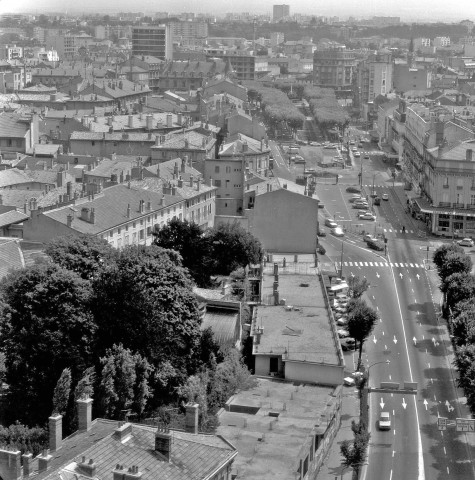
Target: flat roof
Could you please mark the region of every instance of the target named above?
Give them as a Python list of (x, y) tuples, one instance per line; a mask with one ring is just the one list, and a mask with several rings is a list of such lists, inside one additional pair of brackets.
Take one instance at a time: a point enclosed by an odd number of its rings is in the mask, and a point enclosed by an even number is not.
[(298, 467), (300, 457), (310, 450), (313, 435), (324, 433), (340, 401), (341, 387), (334, 388), (311, 385), (297, 385), (290, 382), (262, 379), (257, 379), (256, 387), (239, 393), (232, 397), (218, 414), (220, 424), (216, 432), (233, 444), (239, 452), (233, 464), (233, 472), (237, 473), (237, 479), (251, 478), (255, 480), (286, 480), (293, 478)]
[[(282, 302), (285, 298), (285, 305), (260, 305), (257, 311), (256, 326), (264, 327), (264, 332), (260, 338), (260, 343), (254, 346), (254, 355), (284, 355), (283, 360), (290, 361), (313, 362), (340, 365), (338, 354), (338, 348), (332, 335), (330, 315), (325, 300), (319, 277), (315, 275), (313, 265), (303, 262), (303, 258), (299, 257), (299, 262), (293, 263), (294, 257), (289, 255), (286, 259), (286, 269), (279, 263), (279, 297)], [(263, 298), (270, 298), (273, 294), (274, 272), (274, 266), (271, 261), (264, 267), (262, 290)]]

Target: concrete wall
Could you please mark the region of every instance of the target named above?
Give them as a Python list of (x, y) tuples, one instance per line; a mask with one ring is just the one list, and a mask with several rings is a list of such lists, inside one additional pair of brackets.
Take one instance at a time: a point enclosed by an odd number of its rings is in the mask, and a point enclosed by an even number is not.
[(267, 251), (278, 253), (313, 253), (315, 249), (315, 243), (318, 203), (315, 199), (284, 189), (273, 191), (256, 196), (254, 209), (248, 211), (250, 222), (250, 231), (260, 240)]
[[(269, 376), (270, 370), (270, 358), (276, 356), (266, 355), (255, 355), (255, 375)], [(283, 371), (283, 365), (282, 358), (278, 356), (278, 371), (281, 372)]]
[(0, 477), (4, 480), (16, 480), (22, 476), (21, 459), (21, 451), (16, 451), (0, 450)]
[(308, 382), (326, 385), (342, 385), (344, 376), (343, 366), (300, 362), (295, 362), (285, 361), (285, 380)]

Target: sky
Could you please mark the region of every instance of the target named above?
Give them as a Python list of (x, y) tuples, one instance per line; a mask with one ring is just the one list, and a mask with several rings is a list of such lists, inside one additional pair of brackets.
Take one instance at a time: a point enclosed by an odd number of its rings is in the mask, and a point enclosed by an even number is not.
[[(58, 12), (79, 13), (85, 12), (112, 13), (119, 11), (129, 11), (150, 13), (161, 11), (176, 13), (184, 12), (207, 13), (219, 15), (229, 12), (247, 12), (259, 14), (271, 13), (273, 3), (285, 3), (272, 0), (239, 0), (238, 2), (227, 0), (219, 2), (215, 0), (133, 0), (81, 0), (80, 2), (71, 0), (0, 0), (0, 13), (23, 12), (38, 14), (54, 11)], [(427, 21), (457, 21), (465, 19), (475, 20), (475, 0), (331, 0), (326, 2), (311, 0), (284, 1), (290, 6), (290, 12), (313, 15), (330, 16), (366, 18), (373, 16), (399, 16), (404, 21), (422, 20)]]

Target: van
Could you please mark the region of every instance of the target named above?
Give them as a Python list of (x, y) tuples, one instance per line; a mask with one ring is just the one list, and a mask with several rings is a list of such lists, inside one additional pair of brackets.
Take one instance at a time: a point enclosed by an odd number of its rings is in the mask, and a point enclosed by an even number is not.
[(374, 200), (374, 204), (375, 206), (379, 206), (381, 203), (381, 198), (379, 197), (375, 197)]

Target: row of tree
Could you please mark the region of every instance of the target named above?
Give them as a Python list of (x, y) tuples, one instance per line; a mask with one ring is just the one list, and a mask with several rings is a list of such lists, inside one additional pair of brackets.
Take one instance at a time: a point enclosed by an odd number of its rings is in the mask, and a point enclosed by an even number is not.
[(244, 85), (248, 88), (248, 98), (251, 103), (258, 103), (263, 113), (264, 118), (269, 127), (274, 130), (284, 127), (288, 128), (294, 133), (304, 125), (305, 117), (293, 103), (289, 98), (288, 94), (278, 88), (266, 87), (261, 85), (256, 82), (249, 82)]
[[(53, 410), (64, 415), (63, 425), (67, 433), (76, 428), (75, 401), (83, 395), (94, 396), (94, 415), (115, 419), (122, 418), (127, 411), (136, 418), (156, 416), (164, 405), (171, 404), (175, 407), (191, 397), (190, 378), (211, 379), (207, 385), (208, 400), (203, 411), (214, 413), (219, 404), (239, 383), (245, 386), (249, 373), (235, 350), (221, 352), (210, 330), (201, 331), (201, 318), (196, 298), (193, 292), (193, 274), (207, 284), (215, 267), (220, 275), (262, 257), (260, 243), (238, 227), (222, 227), (203, 232), (196, 232), (192, 224), (170, 224), (168, 229), (176, 234), (175, 243), (168, 239), (170, 249), (154, 245), (149, 247), (128, 247), (118, 252), (104, 240), (88, 236), (55, 239), (46, 248), (48, 260), (9, 274), (0, 285), (0, 350), (5, 360), (5, 381), (8, 385), (5, 416), (7, 424), (18, 420), (29, 426), (43, 425)], [(200, 271), (200, 264), (207, 269), (205, 275)], [(192, 231), (186, 240), (180, 235)], [(164, 239), (157, 233), (157, 243)], [(193, 270), (187, 270), (185, 263), (189, 263)], [(178, 251), (184, 254), (185, 262)]]
[(457, 243), (443, 245), (436, 250), (433, 257), (441, 281), (440, 288), (444, 294), (445, 300), (444, 304), (446, 316), (448, 317), (455, 350), (455, 366), (458, 372), (458, 383), (464, 390), (467, 400), (467, 404), (473, 413), (475, 410), (475, 276), (471, 274), (472, 262), (470, 258)]
[(348, 126), (350, 119), (348, 114), (344, 108), (339, 104), (333, 90), (312, 86), (308, 86), (304, 89), (303, 96), (309, 103), (310, 108), (315, 120), (322, 129), (326, 131), (333, 128), (337, 127), (343, 130)]

